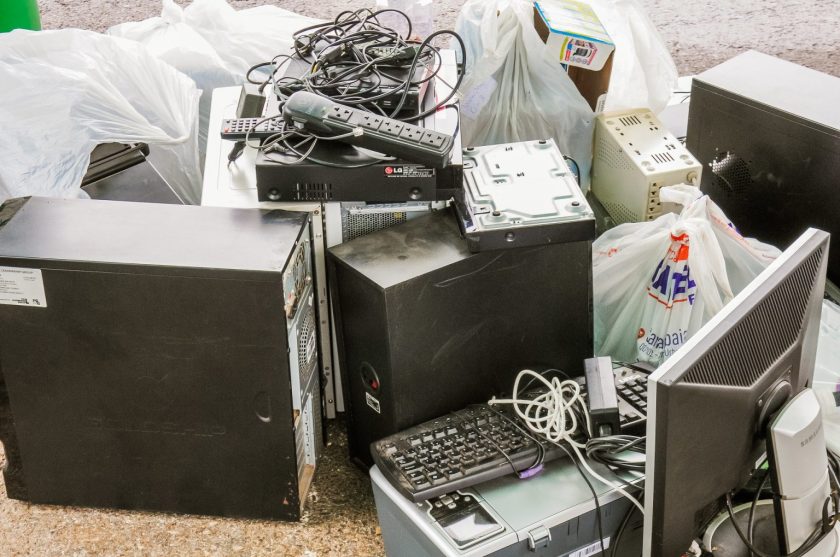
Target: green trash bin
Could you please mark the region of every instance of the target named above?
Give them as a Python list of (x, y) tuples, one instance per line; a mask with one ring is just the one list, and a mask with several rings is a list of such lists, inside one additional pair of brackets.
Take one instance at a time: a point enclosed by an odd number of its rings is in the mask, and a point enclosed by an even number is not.
[(15, 29), (23, 29), (40, 30), (41, 26), (37, 0), (0, 0), (0, 32), (6, 32)]

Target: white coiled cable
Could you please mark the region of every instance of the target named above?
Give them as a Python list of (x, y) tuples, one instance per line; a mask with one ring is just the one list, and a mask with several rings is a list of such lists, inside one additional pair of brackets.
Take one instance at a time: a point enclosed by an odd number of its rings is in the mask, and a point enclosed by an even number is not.
[[(508, 399), (491, 398), (489, 405), (511, 404), (515, 412), (531, 431), (556, 444), (564, 442), (569, 444), (588, 473), (601, 482), (617, 491), (632, 502), (644, 515), (644, 506), (619, 485), (606, 479), (592, 469), (580, 449), (585, 448), (585, 443), (578, 442), (573, 437), (578, 431), (579, 425), (574, 406), (579, 404), (586, 421), (586, 437), (590, 436), (591, 426), (587, 407), (582, 395), (580, 384), (572, 380), (554, 377), (550, 380), (533, 370), (525, 369), (518, 373), (514, 383), (512, 398)], [(547, 391), (533, 398), (519, 398), (520, 383), (525, 378), (530, 378), (529, 385), (535, 380), (540, 381)]]

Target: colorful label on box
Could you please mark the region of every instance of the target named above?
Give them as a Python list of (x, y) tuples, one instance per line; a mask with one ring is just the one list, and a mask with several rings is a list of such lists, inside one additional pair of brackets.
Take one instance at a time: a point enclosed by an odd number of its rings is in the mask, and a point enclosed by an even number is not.
[(561, 51), (561, 61), (566, 64), (584, 66), (590, 66), (598, 51), (597, 45), (593, 42), (580, 39), (568, 38)]
[(535, 3), (535, 8), (548, 30), (548, 35), (544, 40), (551, 51), (551, 56), (565, 66), (580, 67), (599, 72), (604, 66), (615, 46), (593, 9), (588, 3), (575, 0), (540, 0)]

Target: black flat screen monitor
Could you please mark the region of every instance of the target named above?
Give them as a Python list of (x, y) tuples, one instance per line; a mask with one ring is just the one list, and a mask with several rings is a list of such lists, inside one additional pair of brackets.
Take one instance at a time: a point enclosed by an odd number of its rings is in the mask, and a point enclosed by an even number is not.
[(685, 553), (702, 528), (723, 509), (724, 495), (745, 486), (765, 452), (764, 432), (771, 415), (812, 381), (828, 256), (829, 234), (810, 228), (654, 373), (648, 383), (648, 407), (644, 555), (654, 557), (675, 557)]

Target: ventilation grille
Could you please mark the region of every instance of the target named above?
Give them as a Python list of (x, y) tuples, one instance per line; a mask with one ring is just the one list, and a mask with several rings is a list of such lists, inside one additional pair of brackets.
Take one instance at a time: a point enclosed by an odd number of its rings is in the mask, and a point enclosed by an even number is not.
[(294, 197), (295, 200), (302, 201), (330, 201), (333, 197), (331, 183), (296, 183)]
[(643, 122), (635, 115), (630, 116), (620, 117), (619, 120), (624, 126), (629, 126), (638, 125)]
[(371, 212), (345, 213), (343, 221), (343, 234), (345, 242), (394, 225), (407, 221), (407, 215), (405, 211), (389, 211), (387, 212)]
[[(683, 381), (690, 383), (749, 387), (759, 379), (763, 371), (780, 358), (795, 342), (801, 330), (810, 294), (825, 251), (825, 246), (821, 246), (819, 250), (815, 252), (747, 315), (691, 369), (683, 376)], [(776, 319), (779, 314), (790, 315), (795, 319)]]
[(598, 141), (596, 156), (602, 163), (613, 168), (624, 170), (633, 170), (635, 167), (630, 158), (617, 147), (609, 142), (605, 137), (601, 136)]
[(748, 163), (743, 159), (731, 152), (727, 152), (719, 153), (709, 165), (714, 176), (714, 186), (719, 190), (731, 196), (738, 196), (746, 192), (753, 183), (752, 176)]
[(613, 202), (602, 202), (604, 207), (616, 224), (621, 224), (631, 222), (638, 222), (639, 218), (629, 209), (624, 204)]
[(669, 162), (673, 162), (674, 160), (673, 156), (667, 152), (661, 153), (656, 153), (652, 155), (653, 160), (661, 164), (664, 164)]
[(298, 326), (298, 351), (300, 382), (301, 387), (305, 388), (317, 364), (317, 338), (315, 313), (313, 308), (310, 305), (307, 309), (307, 313)]

